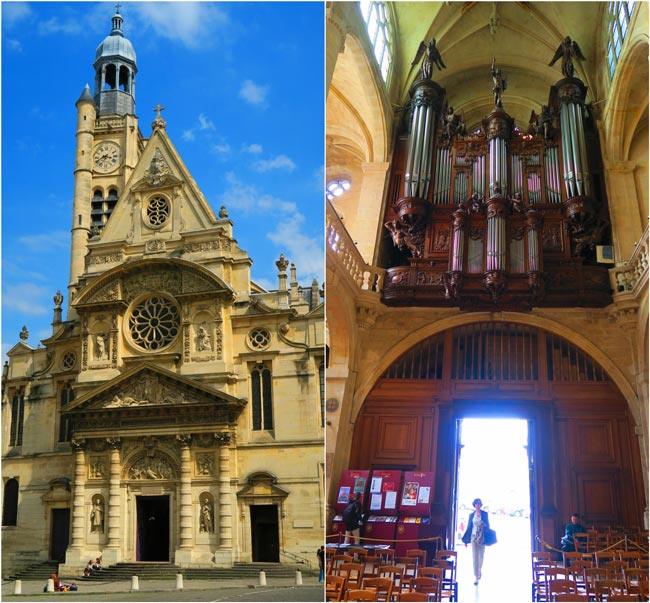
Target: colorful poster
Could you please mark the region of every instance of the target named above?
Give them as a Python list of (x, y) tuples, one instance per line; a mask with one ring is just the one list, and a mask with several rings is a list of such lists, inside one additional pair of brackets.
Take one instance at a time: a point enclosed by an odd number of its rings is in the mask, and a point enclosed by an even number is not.
[(430, 487), (422, 486), (419, 491), (417, 501), (419, 503), (429, 504), (430, 494)]
[(355, 493), (363, 495), (364, 494), (366, 478), (364, 477), (357, 477), (355, 481), (354, 488), (353, 492), (354, 491)]
[(385, 509), (395, 509), (396, 507), (396, 502), (397, 492), (393, 491), (389, 491), (385, 493)]
[(384, 482), (383, 486), (382, 487), (382, 492), (388, 492), (393, 491), (395, 490), (395, 486), (394, 482)]
[(370, 490), (371, 493), (376, 493), (381, 492), (382, 481), (382, 477), (373, 477), (371, 481), (371, 485)]
[(419, 483), (415, 482), (406, 482), (404, 486), (402, 502), (401, 504), (405, 506), (415, 506), (417, 502), (419, 487)]
[(340, 487), (338, 496), (337, 503), (343, 504), (347, 504), (349, 501), (350, 487), (345, 486), (341, 486), (343, 487)]
[(371, 511), (376, 510), (380, 510), (381, 508), (382, 497), (381, 494), (374, 493), (371, 495), (370, 508)]

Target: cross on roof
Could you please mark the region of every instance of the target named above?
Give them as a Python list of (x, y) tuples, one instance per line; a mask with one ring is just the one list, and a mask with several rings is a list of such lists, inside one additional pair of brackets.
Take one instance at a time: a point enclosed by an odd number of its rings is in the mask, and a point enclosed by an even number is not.
[(153, 111), (157, 111), (157, 118), (160, 118), (161, 116), (161, 111), (165, 109), (165, 107), (161, 106), (159, 102), (156, 107), (154, 107)]
[(121, 5), (120, 1), (119, 3), (118, 1), (116, 4), (116, 12), (119, 13), (119, 9)]

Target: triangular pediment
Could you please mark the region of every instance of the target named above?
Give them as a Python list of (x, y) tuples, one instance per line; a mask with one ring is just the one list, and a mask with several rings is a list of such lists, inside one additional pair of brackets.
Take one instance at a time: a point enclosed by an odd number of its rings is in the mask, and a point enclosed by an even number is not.
[[(152, 236), (162, 240), (178, 236), (182, 224), (182, 232), (194, 232), (212, 228), (218, 223), (218, 219), (191, 175), (164, 129), (157, 127), (149, 139), (131, 174), (118, 202), (101, 234), (100, 242), (103, 246), (120, 243), (126, 240), (129, 245), (145, 244)], [(164, 210), (169, 218), (164, 225), (159, 219), (152, 229), (146, 218), (147, 204), (152, 196), (159, 196), (167, 206)]]
[(101, 385), (73, 402), (64, 412), (73, 414), (104, 413), (118, 413), (124, 410), (132, 411), (141, 409), (145, 414), (150, 415), (152, 410), (161, 409), (178, 409), (203, 406), (211, 408), (221, 415), (235, 418), (245, 406), (246, 401), (174, 373), (150, 363), (144, 363)]

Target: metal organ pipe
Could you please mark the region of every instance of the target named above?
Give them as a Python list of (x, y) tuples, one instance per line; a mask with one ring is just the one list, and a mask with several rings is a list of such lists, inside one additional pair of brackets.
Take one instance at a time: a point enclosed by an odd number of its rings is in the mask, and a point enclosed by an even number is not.
[(584, 126), (582, 116), (582, 107), (579, 105), (574, 105), (576, 110), (577, 140), (579, 155), (581, 159), (581, 171), (583, 186), (583, 194), (589, 195), (590, 191), (588, 172), (588, 166), (584, 130)]
[(532, 229), (528, 231), (528, 267), (529, 271), (534, 272), (539, 271), (538, 244), (538, 234), (536, 230)]

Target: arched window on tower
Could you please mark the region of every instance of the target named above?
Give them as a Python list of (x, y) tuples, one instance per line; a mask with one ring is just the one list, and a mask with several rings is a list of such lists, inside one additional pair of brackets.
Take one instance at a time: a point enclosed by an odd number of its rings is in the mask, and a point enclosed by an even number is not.
[(117, 79), (116, 66), (112, 64), (106, 65), (105, 76), (105, 81), (104, 90), (112, 90), (116, 89), (117, 85)]
[(101, 190), (95, 190), (91, 203), (91, 236), (102, 230), (110, 218), (118, 200), (118, 191), (111, 187), (105, 199)]
[(609, 35), (607, 50), (607, 56), (610, 79), (613, 79), (615, 72), (617, 63), (621, 54), (623, 45), (629, 28), (629, 23), (634, 10), (635, 1), (618, 1), (609, 3), (608, 17), (609, 21), (608, 25)]
[(362, 15), (365, 22), (371, 45), (384, 82), (387, 82), (393, 58), (393, 39), (390, 20), (387, 6), (385, 2), (373, 0), (360, 0), (360, 6)]
[(273, 413), (272, 384), (271, 371), (267, 365), (260, 363), (253, 366), (251, 373), (252, 422), (254, 431), (261, 430), (273, 430)]
[(119, 72), (119, 89), (128, 93), (131, 93), (130, 86), (130, 70), (125, 66), (121, 66)]
[(2, 522), (2, 526), (17, 526), (17, 512), (18, 504), (19, 484), (17, 479), (11, 478), (5, 483), (3, 501)]

